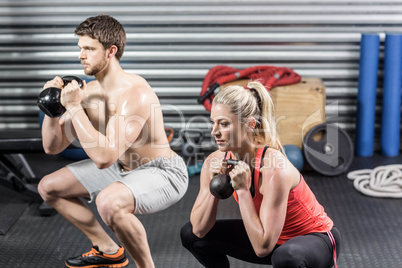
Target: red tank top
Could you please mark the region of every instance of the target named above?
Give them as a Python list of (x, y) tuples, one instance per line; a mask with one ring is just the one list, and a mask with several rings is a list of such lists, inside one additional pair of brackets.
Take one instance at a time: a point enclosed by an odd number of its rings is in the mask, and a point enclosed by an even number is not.
[[(277, 244), (280, 245), (284, 243), (291, 238), (315, 232), (319, 232), (323, 233), (328, 232), (333, 228), (333, 222), (326, 214), (323, 207), (319, 204), (314, 195), (302, 176), (300, 174), (300, 181), (298, 185), (289, 192), (285, 222)], [(253, 184), (255, 191), (254, 197), (253, 198), (254, 204), (258, 214), (259, 214), (263, 196), (259, 191), (260, 168), (262, 164), (261, 160), (263, 156), (264, 148), (259, 148), (257, 152), (253, 177), (254, 177)], [(238, 197), (236, 191), (234, 191), (233, 196), (238, 203)], [(225, 158), (229, 159), (232, 152), (228, 152)]]

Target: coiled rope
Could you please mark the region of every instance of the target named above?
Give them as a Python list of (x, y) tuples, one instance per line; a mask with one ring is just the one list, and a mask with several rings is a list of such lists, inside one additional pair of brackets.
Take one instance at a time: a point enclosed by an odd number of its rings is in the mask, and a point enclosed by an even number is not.
[(395, 164), (397, 165), (392, 165), (380, 166), (373, 169), (368, 169), (356, 170), (348, 173), (347, 176), (348, 179), (353, 180), (353, 184), (356, 190), (366, 195), (376, 197), (402, 198), (402, 165)]
[(265, 65), (252, 67), (241, 70), (223, 65), (218, 65), (209, 70), (203, 81), (202, 88), (198, 102), (203, 104), (207, 111), (211, 110), (212, 101), (214, 97), (214, 91), (223, 84), (242, 78), (247, 78), (251, 80), (257, 80), (263, 84), (269, 90), (274, 87), (283, 85), (287, 85), (297, 83), (301, 81), (301, 76), (293, 71), (292, 69), (284, 67), (269, 66)]

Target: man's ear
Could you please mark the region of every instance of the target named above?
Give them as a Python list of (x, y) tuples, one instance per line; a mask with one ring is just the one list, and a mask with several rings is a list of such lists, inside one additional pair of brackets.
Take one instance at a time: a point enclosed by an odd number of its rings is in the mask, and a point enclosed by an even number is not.
[(113, 45), (106, 51), (108, 52), (107, 57), (109, 58), (113, 58), (117, 52), (118, 50), (117, 46)]

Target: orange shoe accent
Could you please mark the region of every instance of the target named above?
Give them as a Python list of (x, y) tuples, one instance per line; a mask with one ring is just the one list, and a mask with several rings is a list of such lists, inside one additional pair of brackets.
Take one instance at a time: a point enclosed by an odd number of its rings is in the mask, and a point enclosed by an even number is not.
[(129, 262), (125, 254), (125, 251), (123, 247), (120, 247), (118, 251), (113, 254), (109, 254), (99, 251), (98, 247), (94, 245), (92, 249), (88, 252), (84, 253), (80, 256), (69, 258), (65, 263), (66, 266), (70, 268), (96, 268), (103, 267), (118, 268), (127, 266)]

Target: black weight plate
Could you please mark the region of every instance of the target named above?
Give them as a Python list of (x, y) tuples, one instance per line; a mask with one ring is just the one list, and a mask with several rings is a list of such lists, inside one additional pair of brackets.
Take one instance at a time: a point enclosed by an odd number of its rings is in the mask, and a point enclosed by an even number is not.
[(323, 175), (330, 176), (337, 176), (347, 171), (352, 162), (354, 153), (353, 150), (353, 145), (349, 135), (344, 130), (333, 124), (325, 124), (325, 123), (313, 127), (306, 135), (303, 142), (303, 153), (308, 164), (317, 172)]

